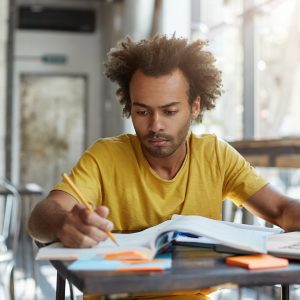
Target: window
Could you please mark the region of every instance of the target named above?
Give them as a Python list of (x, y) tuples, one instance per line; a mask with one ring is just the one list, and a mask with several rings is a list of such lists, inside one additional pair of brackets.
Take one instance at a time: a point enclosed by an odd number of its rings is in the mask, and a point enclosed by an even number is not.
[(300, 20), (300, 2), (296, 0), (290, 0), (286, 1), (273, 1), (269, 4), (264, 6), (255, 16), (256, 50), (257, 59), (255, 67), (257, 80), (256, 95), (255, 103), (257, 107), (256, 124), (256, 137), (261, 138), (276, 138), (300, 134), (300, 128), (299, 124), (300, 114), (300, 103), (299, 99), (300, 91)]
[(212, 132), (228, 140), (242, 139), (243, 129), (243, 59), (241, 32), (242, 29), (240, 16), (243, 8), (243, 1), (214, 1), (213, 6), (210, 0), (202, 0), (197, 3), (193, 2), (199, 10), (199, 17), (194, 13), (194, 19), (192, 25), (192, 40), (199, 39), (204, 39), (209, 41), (209, 49), (217, 59), (216, 64), (218, 68), (222, 70), (223, 78), (223, 94), (216, 102), (216, 107), (213, 111), (204, 113), (203, 123), (198, 125), (194, 126), (193, 131), (198, 133), (205, 132)]

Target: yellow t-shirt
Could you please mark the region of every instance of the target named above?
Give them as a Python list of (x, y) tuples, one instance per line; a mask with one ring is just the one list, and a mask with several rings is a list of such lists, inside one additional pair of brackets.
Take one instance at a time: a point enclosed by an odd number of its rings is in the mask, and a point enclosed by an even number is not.
[[(114, 224), (114, 230), (120, 231), (125, 230), (141, 230), (157, 224), (168, 219), (174, 214), (188, 215), (193, 214), (215, 219), (221, 219), (222, 213), (222, 200), (229, 197), (238, 205), (242, 205), (244, 201), (257, 191), (267, 184), (266, 180), (259, 176), (244, 158), (228, 144), (211, 134), (198, 136), (190, 133), (187, 138), (187, 154), (181, 168), (172, 180), (161, 179), (150, 166), (144, 156), (138, 139), (136, 135), (126, 134), (117, 137), (100, 139), (85, 152), (71, 172), (71, 178), (87, 200), (96, 206), (105, 204), (110, 210), (109, 218)], [(65, 181), (56, 185), (53, 189), (67, 192), (76, 198), (76, 196)]]

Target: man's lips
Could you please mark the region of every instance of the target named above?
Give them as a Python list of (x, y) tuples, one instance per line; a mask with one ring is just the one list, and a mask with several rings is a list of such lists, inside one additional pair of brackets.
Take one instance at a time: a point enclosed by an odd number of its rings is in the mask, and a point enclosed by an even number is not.
[(152, 138), (148, 139), (148, 142), (153, 145), (156, 146), (161, 146), (165, 145), (168, 141), (167, 139), (159, 138)]

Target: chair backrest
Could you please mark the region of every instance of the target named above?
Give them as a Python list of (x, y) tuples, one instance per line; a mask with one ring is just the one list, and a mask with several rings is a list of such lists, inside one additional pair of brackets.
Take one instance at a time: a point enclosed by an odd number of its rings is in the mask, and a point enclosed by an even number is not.
[(15, 254), (17, 250), (18, 239), (19, 235), (20, 223), (20, 203), (21, 199), (17, 189), (11, 183), (4, 179), (0, 179), (0, 254), (4, 255), (9, 250)]

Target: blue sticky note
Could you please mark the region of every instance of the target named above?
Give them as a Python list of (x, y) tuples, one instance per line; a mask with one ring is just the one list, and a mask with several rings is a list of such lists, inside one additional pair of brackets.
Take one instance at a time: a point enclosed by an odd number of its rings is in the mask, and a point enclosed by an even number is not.
[(77, 270), (75, 271), (84, 270), (110, 271), (118, 270), (139, 271), (139, 269), (146, 272), (148, 268), (150, 272), (151, 270), (155, 270), (155, 268), (165, 270), (171, 268), (172, 262), (172, 253), (164, 253), (157, 256), (152, 260), (146, 262), (142, 261), (141, 263), (136, 262), (134, 263), (127, 263), (126, 261), (118, 260), (111, 260), (99, 259), (99, 257), (89, 258), (91, 259), (79, 259), (74, 262), (68, 266), (68, 270)]

